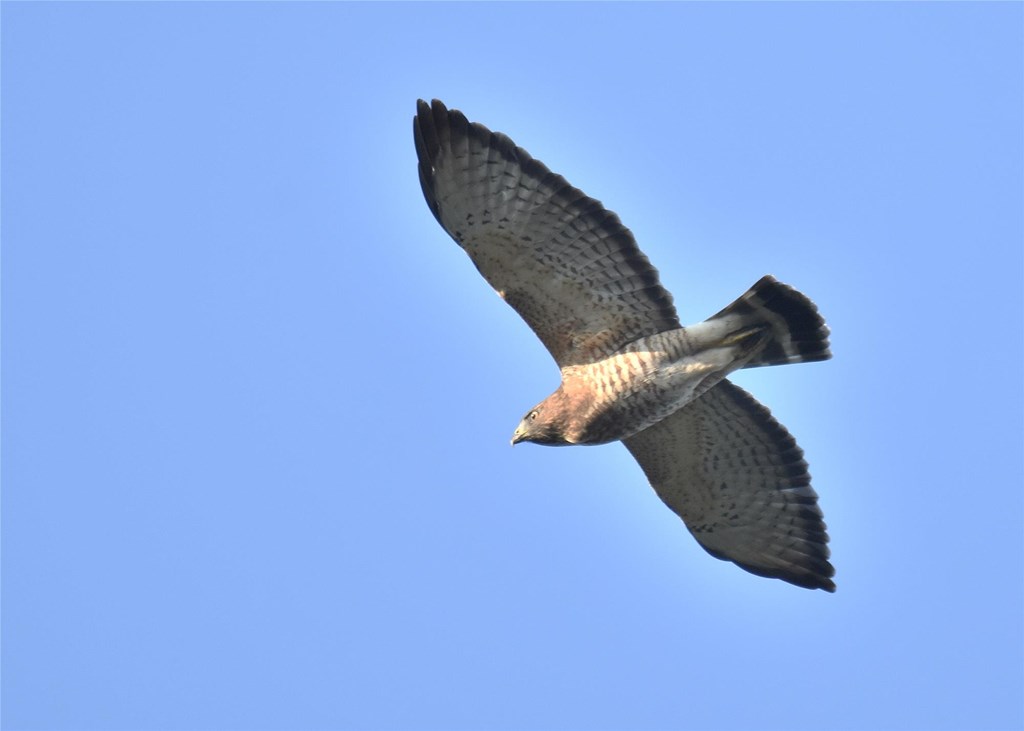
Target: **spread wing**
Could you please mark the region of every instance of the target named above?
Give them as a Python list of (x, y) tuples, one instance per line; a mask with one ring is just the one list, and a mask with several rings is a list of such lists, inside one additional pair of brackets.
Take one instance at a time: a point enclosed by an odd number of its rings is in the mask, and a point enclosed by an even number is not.
[(421, 100), (413, 123), (421, 184), (427, 203), (441, 225), (469, 255), (485, 279), (527, 322), (561, 367), (595, 361), (640, 337), (680, 327), (671, 296), (660, 284), (658, 274), (616, 215), (571, 185), (500, 133), (494, 133), (435, 100), (429, 105)]
[(827, 532), (802, 452), (791, 435), (756, 399), (726, 379), (696, 400), (658, 424), (623, 441), (643, 469), (660, 498), (681, 517), (698, 542), (715, 557), (731, 561), (754, 574), (782, 579), (802, 587), (835, 591)]

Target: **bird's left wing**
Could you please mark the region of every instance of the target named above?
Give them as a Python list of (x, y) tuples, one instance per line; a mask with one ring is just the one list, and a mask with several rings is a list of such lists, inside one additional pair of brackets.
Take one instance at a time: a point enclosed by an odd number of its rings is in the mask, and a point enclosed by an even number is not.
[(726, 379), (663, 421), (623, 441), (645, 473), (660, 498), (681, 517), (697, 541), (713, 556), (730, 561), (755, 574), (782, 579), (798, 586), (835, 591), (834, 570), (829, 561), (828, 535), (802, 452), (793, 437), (756, 399)]
[(555, 174), (504, 135), (495, 133), (435, 100), (430, 105), (420, 99), (413, 125), (422, 189), (430, 209), (447, 232), (467, 252), (486, 281), (524, 318), (561, 367), (596, 361), (637, 338), (680, 327), (671, 296), (660, 284), (657, 272), (617, 216)]

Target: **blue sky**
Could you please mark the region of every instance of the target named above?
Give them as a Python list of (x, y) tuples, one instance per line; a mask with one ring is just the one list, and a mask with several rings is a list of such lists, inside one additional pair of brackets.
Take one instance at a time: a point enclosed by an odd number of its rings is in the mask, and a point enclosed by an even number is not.
[[(3, 726), (10, 729), (992, 729), (1024, 726), (1023, 470), (1024, 4), (896, 4), (35, 4), (2, 4)], [(507, 443), (521, 415), (557, 385), (557, 371), (541, 345), (434, 222), (419, 192), (411, 130), (416, 97), (434, 97), (501, 131), (620, 215), (661, 273), (687, 323), (708, 317), (769, 271), (813, 297), (833, 329), (833, 362), (743, 372), (735, 380), (763, 400), (804, 446), (830, 529), (838, 593), (810, 592), (753, 576), (706, 555), (656, 497), (622, 446), (554, 450)]]

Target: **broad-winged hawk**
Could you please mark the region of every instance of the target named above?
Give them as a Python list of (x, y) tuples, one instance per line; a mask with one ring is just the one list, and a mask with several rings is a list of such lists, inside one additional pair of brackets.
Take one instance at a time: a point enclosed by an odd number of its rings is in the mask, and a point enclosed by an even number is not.
[(763, 405), (724, 377), (741, 368), (829, 359), (828, 329), (809, 298), (767, 275), (725, 309), (704, 322), (682, 328), (670, 294), (661, 286), (657, 272), (617, 217), (511, 141), (438, 102), (419, 101), (413, 124), (421, 185), (430, 210), (500, 296), (523, 317), (554, 358), (561, 371), (561, 386), (524, 416), (511, 441), (553, 445), (598, 444), (621, 440), (643, 469), (659, 497), (679, 516), (706, 551), (758, 575), (778, 578), (802, 587), (835, 591), (826, 530), (801, 448)]

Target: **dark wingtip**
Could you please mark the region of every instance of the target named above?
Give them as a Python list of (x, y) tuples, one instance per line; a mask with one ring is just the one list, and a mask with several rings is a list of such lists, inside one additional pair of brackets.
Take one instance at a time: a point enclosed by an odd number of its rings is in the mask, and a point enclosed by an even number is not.
[(440, 222), (440, 212), (434, 188), (434, 170), (436, 161), (441, 149), (439, 128), (443, 129), (447, 121), (447, 112), (443, 104), (435, 98), (430, 105), (422, 99), (417, 99), (417, 113), (414, 119), (414, 141), (418, 159), (418, 172), (422, 190), (426, 203), (436, 219)]
[(835, 574), (835, 569), (828, 560), (828, 549), (824, 545), (824, 555), (811, 562), (809, 566), (803, 566), (800, 570), (769, 568), (748, 564), (709, 548), (698, 540), (699, 543), (709, 554), (718, 559), (731, 562), (743, 570), (760, 577), (778, 579), (798, 587), (811, 590), (821, 589), (829, 593), (835, 593), (836, 585), (832, 578)]

